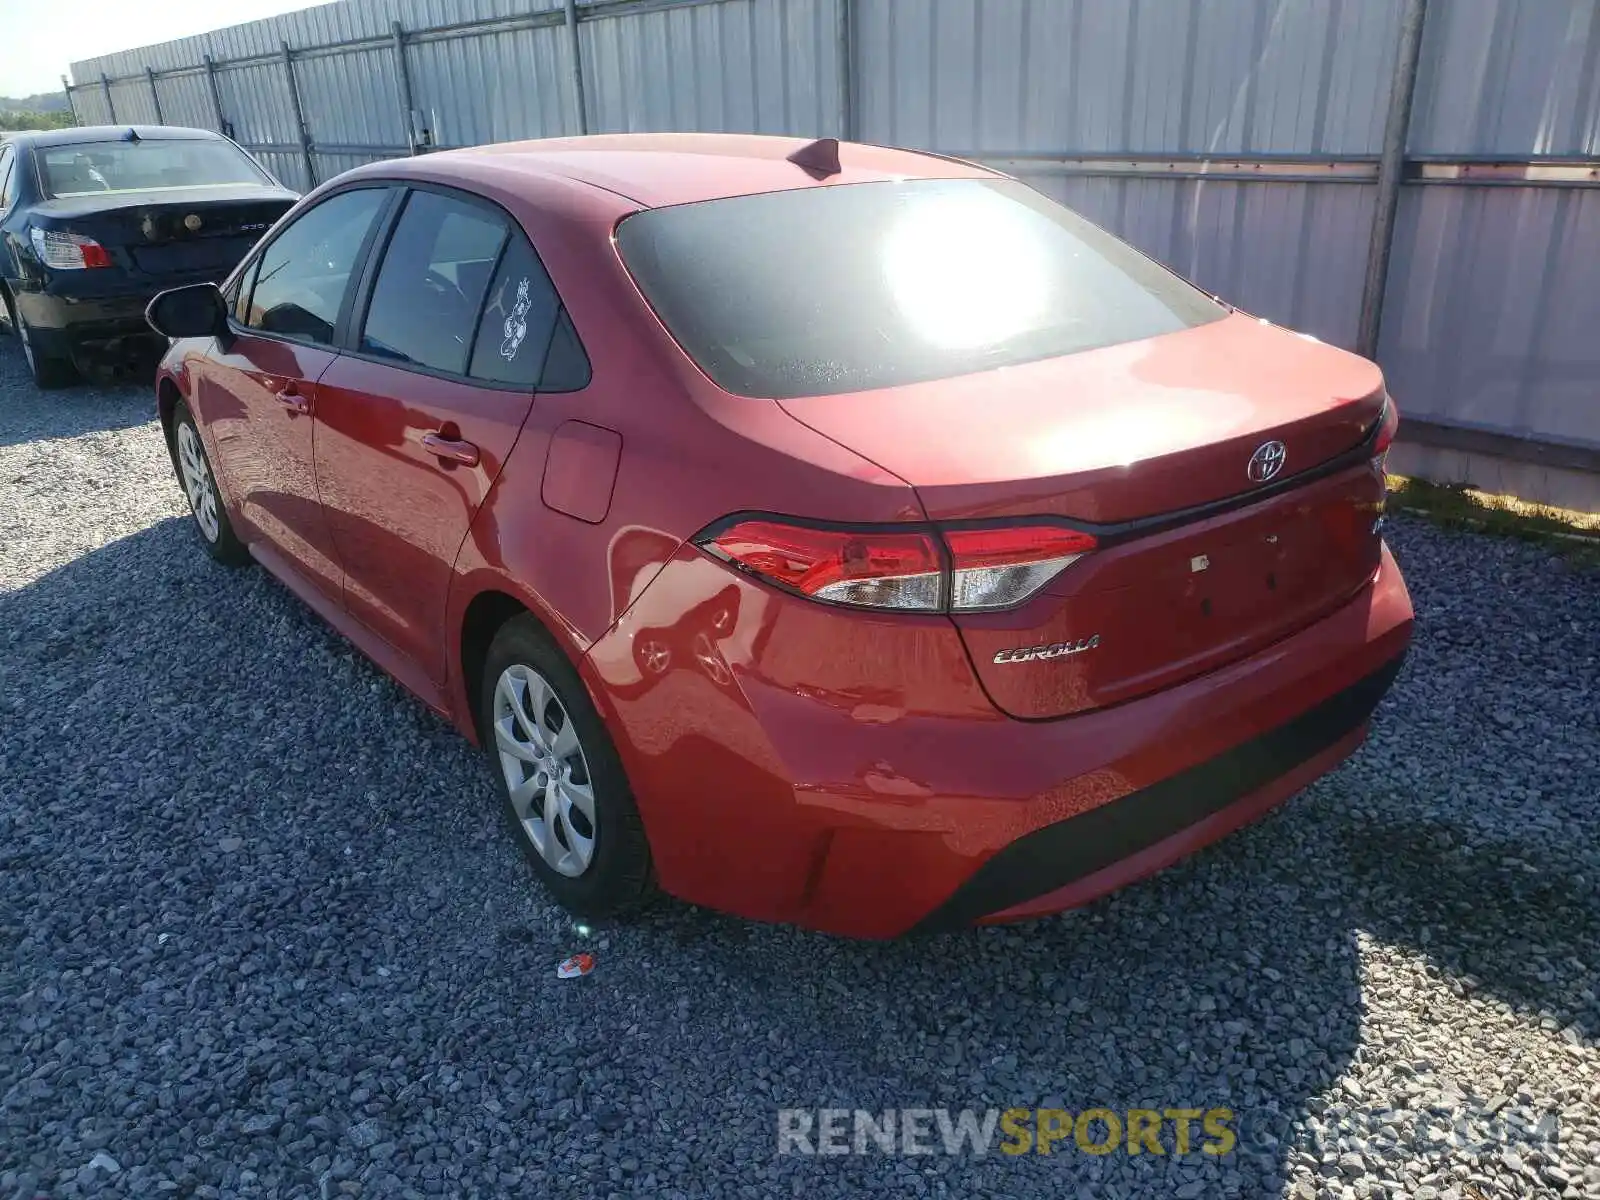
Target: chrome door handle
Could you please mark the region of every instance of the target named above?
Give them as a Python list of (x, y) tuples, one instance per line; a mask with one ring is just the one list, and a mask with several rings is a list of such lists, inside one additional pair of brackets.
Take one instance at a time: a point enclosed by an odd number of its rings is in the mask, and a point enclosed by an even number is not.
[(449, 438), (437, 433), (424, 434), (421, 440), (423, 447), (440, 459), (470, 466), (477, 466), (480, 457), (479, 448), (470, 442)]
[(292, 414), (304, 415), (310, 412), (310, 401), (299, 393), (295, 384), (289, 383), (275, 394), (275, 399)]

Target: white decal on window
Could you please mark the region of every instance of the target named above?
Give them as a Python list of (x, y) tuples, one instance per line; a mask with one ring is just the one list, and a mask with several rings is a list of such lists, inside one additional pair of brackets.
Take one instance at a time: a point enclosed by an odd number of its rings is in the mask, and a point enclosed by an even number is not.
[(531, 305), (529, 297), (530, 280), (524, 277), (519, 283), (514, 307), (504, 322), (505, 339), (501, 348), (501, 354), (508, 361), (514, 360), (527, 333), (526, 315)]

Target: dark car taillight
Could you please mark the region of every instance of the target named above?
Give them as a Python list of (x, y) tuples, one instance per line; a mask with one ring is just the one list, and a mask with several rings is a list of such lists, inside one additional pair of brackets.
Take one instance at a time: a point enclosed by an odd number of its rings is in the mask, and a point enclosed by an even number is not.
[(718, 523), (694, 539), (702, 549), (743, 572), (810, 599), (856, 608), (924, 612), (976, 612), (1012, 608), (1026, 601), (1076, 559), (1096, 548), (1094, 535), (1052, 524), (973, 526), (939, 529), (929, 526), (814, 526), (763, 515)]
[(107, 250), (94, 239), (78, 234), (34, 227), (30, 231), (31, 241), (40, 262), (51, 269), (66, 270), (105, 268), (113, 266), (113, 262)]

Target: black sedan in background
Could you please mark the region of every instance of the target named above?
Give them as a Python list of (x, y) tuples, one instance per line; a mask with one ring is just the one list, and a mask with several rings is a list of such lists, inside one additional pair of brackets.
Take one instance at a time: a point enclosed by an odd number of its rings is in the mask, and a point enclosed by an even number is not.
[(20, 339), (37, 385), (48, 388), (71, 383), (85, 366), (153, 363), (165, 346), (144, 321), (145, 305), (159, 291), (184, 284), (222, 280), (256, 241), (297, 200), (231, 140), (206, 130), (169, 127), (105, 126), (20, 134), (0, 144), (0, 294), (4, 318)]

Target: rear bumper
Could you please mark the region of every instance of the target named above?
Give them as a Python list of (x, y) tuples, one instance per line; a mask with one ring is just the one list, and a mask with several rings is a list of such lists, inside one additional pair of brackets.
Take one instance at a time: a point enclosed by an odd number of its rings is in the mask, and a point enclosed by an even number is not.
[[(1262, 651), (1179, 685), (1119, 705), (1057, 720), (1029, 722), (978, 713), (949, 716), (962, 663), (937, 657), (931, 629), (915, 660), (930, 672), (922, 691), (946, 686), (942, 715), (929, 715), (908, 699), (798, 686), (777, 674), (778, 636), (751, 635), (748, 652), (736, 653), (746, 617), (735, 615), (735, 635), (719, 643), (732, 677), (709, 685), (680, 683), (675, 669), (638, 696), (611, 686), (639, 633), (628, 620), (594, 648), (585, 669), (611, 717), (665, 890), (706, 906), (855, 936), (878, 937), (1040, 915), (1081, 904), (1156, 870), (1257, 817), (1335, 765), (1362, 741), (1370, 714), (1392, 682), (1409, 644), (1413, 613), (1401, 574), (1386, 548), (1375, 580), (1341, 609)], [(741, 581), (723, 609), (759, 605), (752, 629), (782, 625), (794, 601), (742, 592), (759, 586)], [(803, 671), (813, 676), (845, 668), (824, 653)], [(850, 648), (850, 658), (871, 655), (868, 645)]]
[(41, 291), (18, 291), (16, 302), (30, 329), (36, 348), (51, 357), (68, 358), (127, 339), (135, 339), (142, 345), (161, 347), (167, 342), (150, 328), (144, 317), (146, 306), (159, 289), (144, 291), (108, 296), (76, 297)]
[(1020, 919), (1074, 908), (1156, 871), (1258, 817), (1329, 770), (1360, 745), (1370, 716), (1403, 665), (1403, 653), (1367, 676), (1278, 727), (1162, 781), (1019, 838), (982, 864), (947, 900), (917, 923), (920, 932), (954, 928), (973, 923)]

